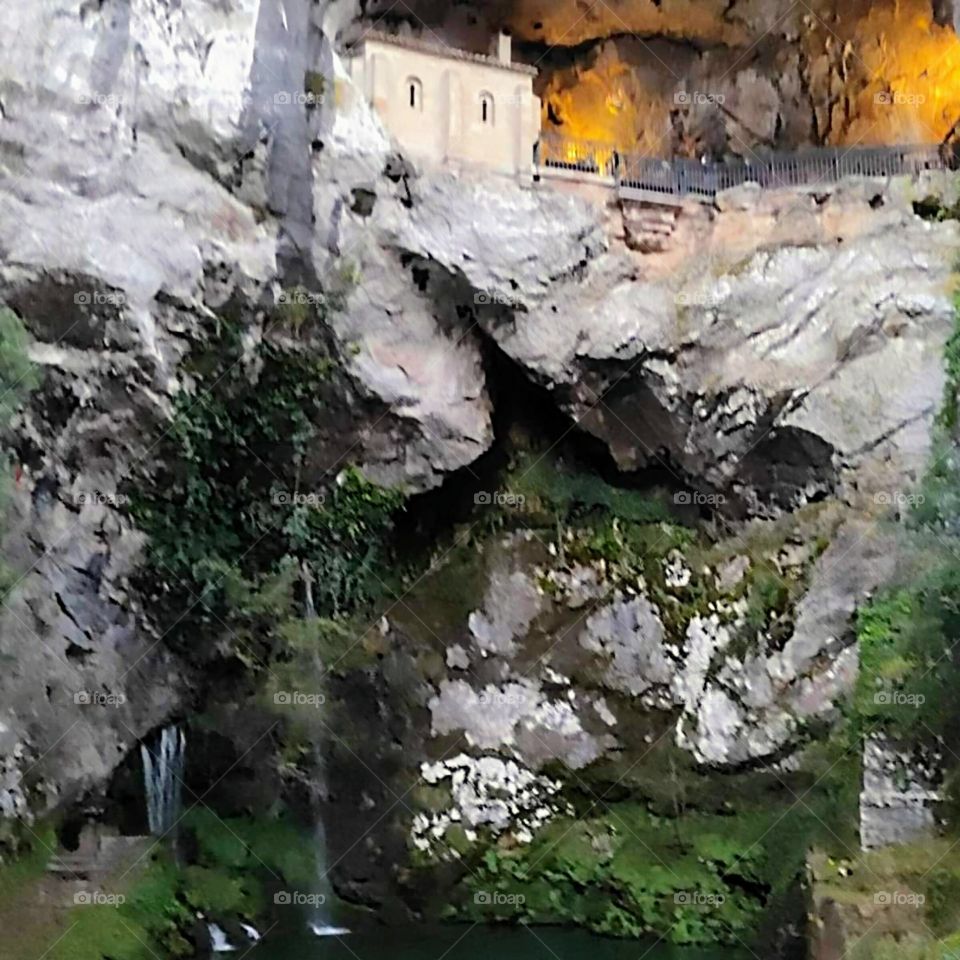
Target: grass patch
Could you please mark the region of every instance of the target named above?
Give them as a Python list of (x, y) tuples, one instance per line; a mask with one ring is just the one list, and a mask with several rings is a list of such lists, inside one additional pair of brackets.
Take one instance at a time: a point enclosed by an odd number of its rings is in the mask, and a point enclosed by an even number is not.
[(206, 808), (198, 807), (188, 812), (184, 819), (185, 827), (192, 832), (197, 844), (197, 865), (238, 877), (256, 875), (268, 883), (284, 884), (295, 889), (311, 888), (317, 876), (313, 842), (303, 829), (288, 817), (270, 818), (235, 817), (221, 818)]
[(0, 899), (12, 899), (25, 886), (42, 876), (53, 851), (57, 850), (58, 842), (55, 828), (51, 825), (35, 825), (32, 832), (23, 827), (13, 826), (13, 835), (5, 839), (4, 844), (9, 850), (0, 862)]
[(181, 898), (182, 875), (167, 851), (161, 851), (153, 855), (123, 895), (125, 899), (120, 905), (100, 904), (76, 906), (67, 914), (67, 932), (50, 949), (46, 956), (52, 960), (155, 960), (159, 956), (171, 958), (187, 957), (192, 950), (180, 932), (191, 924), (193, 916)]
[(642, 524), (669, 522), (673, 516), (664, 503), (648, 495), (636, 491), (613, 486), (594, 473), (578, 472), (561, 468), (550, 457), (525, 454), (515, 463), (504, 483), (506, 493), (525, 497), (525, 508), (535, 514), (539, 512), (567, 519), (574, 516), (596, 510), (618, 519)]
[(936, 838), (839, 859), (817, 852), (813, 857), (814, 895), (818, 903), (831, 899), (840, 911), (847, 937), (848, 957), (867, 960), (955, 960), (960, 944), (960, 854), (950, 839)]

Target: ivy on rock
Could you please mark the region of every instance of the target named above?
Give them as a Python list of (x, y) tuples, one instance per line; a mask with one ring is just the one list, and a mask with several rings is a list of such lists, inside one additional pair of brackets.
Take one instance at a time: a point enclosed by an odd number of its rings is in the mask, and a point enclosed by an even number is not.
[(230, 319), (220, 319), (205, 345), (185, 366), (192, 386), (175, 397), (172, 420), (159, 442), (161, 470), (131, 495), (133, 517), (149, 538), (149, 561), (143, 579), (149, 595), (167, 614), (181, 637), (201, 629), (217, 632), (228, 625), (233, 636), (278, 636), (277, 623), (310, 612), (322, 617), (345, 619), (371, 606), (391, 574), (391, 522), (406, 500), (402, 491), (379, 488), (350, 465), (331, 475), (313, 461), (314, 448), (336, 388), (337, 362), (334, 354), (302, 316), (293, 334), (282, 314), (275, 326), (264, 332)]

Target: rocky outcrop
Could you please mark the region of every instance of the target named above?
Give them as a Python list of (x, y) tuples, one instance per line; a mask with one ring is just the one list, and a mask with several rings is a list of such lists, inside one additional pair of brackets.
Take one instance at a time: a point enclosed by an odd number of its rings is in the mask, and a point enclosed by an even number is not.
[(869, 850), (920, 840), (934, 835), (938, 825), (937, 810), (945, 797), (939, 783), (942, 778), (941, 766), (942, 758), (930, 755), (930, 751), (895, 742), (884, 736), (874, 735), (864, 741), (862, 765), (863, 775), (860, 799), (860, 836), (863, 849)]
[[(3, 610), (0, 651), (10, 665), (2, 678), (4, 813), (46, 810), (102, 782), (142, 735), (177, 710), (192, 685), (190, 670), (173, 656), (129, 583), (143, 559), (143, 538), (131, 525), (125, 491), (155, 470), (157, 445), (177, 394), (194, 389), (181, 365), (217, 315), (241, 316), (257, 328), (277, 303), (335, 294), (350, 285), (358, 259), (367, 271), (363, 294), (331, 333), (342, 353), (341, 395), (324, 430), (338, 432), (326, 467), (365, 460), (371, 472), (414, 489), (435, 485), (447, 473), (475, 459), (491, 442), (488, 408), (475, 341), (455, 344), (394, 254), (368, 234), (369, 257), (351, 260), (331, 236), (313, 229), (314, 204), (327, 215), (315, 178), (335, 192), (335, 180), (317, 166), (320, 92), (307, 103), (304, 75), (323, 66), (322, 38), (306, 4), (291, 4), (284, 15), (270, 3), (106, 4), (53, 0), (13, 11), (0, 45), (4, 144), (0, 169), (0, 297), (22, 317), (33, 339), (30, 351), (43, 382), (7, 441), (16, 450), (17, 478), (3, 547), (20, 580), (16, 596)], [(345, 136), (355, 153), (354, 168), (377, 180), (390, 146), (368, 112), (365, 141), (354, 124), (345, 135), (328, 119), (331, 159)], [(351, 338), (361, 328), (369, 339), (355, 354)], [(330, 75), (328, 112), (332, 118), (335, 85)]]
[[(499, 235), (513, 242), (473, 253), (481, 203), (473, 219), (459, 214), (444, 222), (438, 242), (410, 223), (397, 239), (410, 253), (432, 258), (488, 295), (477, 311), (480, 325), (499, 347), (549, 390), (557, 403), (579, 426), (603, 440), (623, 471), (663, 466), (690, 483), (734, 495), (749, 511), (791, 508), (869, 475), (873, 487), (900, 489), (917, 477), (927, 456), (929, 428), (942, 394), (942, 349), (951, 327), (948, 264), (957, 239), (954, 223), (931, 224), (916, 217), (903, 184), (869, 183), (764, 195), (746, 188), (723, 198), (720, 212), (710, 215), (694, 205), (682, 213), (670, 251), (657, 255), (628, 254), (611, 233), (601, 233), (574, 198), (564, 198), (568, 210), (548, 275), (535, 272), (544, 255), (530, 249), (563, 207), (543, 186), (535, 209), (519, 190), (513, 203), (506, 187), (485, 236)], [(429, 207), (447, 197), (433, 193), (425, 195), (419, 213), (436, 223)], [(455, 210), (473, 199), (464, 190), (453, 204)], [(521, 229), (533, 218), (534, 231)]]
[[(419, 706), (404, 705), (404, 716), (421, 725), (403, 756), (403, 767), (429, 788), (415, 797), (412, 825), (400, 811), (410, 848), (435, 861), (455, 859), (499, 836), (507, 843), (527, 843), (548, 820), (568, 814), (564, 799), (582, 788), (588, 770), (605, 761), (633, 769), (661, 739), (690, 756), (703, 777), (717, 770), (765, 769), (775, 783), (781, 769), (802, 763), (812, 726), (838, 720), (837, 705), (850, 694), (856, 677), (856, 651), (852, 644), (852, 616), (857, 602), (889, 575), (894, 561), (889, 542), (869, 526), (844, 521), (838, 511), (822, 510), (792, 523), (756, 523), (743, 537), (711, 547), (710, 564), (692, 566), (685, 549), (658, 542), (651, 528), (652, 552), (624, 567), (577, 559), (593, 534), (571, 529), (563, 541), (536, 527), (485, 542), (480, 552), (461, 547), (387, 614), (391, 656), (415, 660), (427, 684), (407, 689)], [(466, 585), (483, 600), (474, 609), (442, 599)], [(369, 758), (379, 777), (398, 776), (392, 760)], [(780, 598), (762, 606), (768, 580)], [(524, 611), (507, 621), (496, 610)], [(381, 816), (395, 814), (387, 794)], [(832, 540), (826, 550), (813, 544), (826, 536)]]
[[(354, 461), (375, 481), (423, 494), (470, 467), (493, 446), (494, 371), (505, 356), (581, 432), (599, 440), (626, 475), (654, 466), (735, 517), (779, 517), (818, 500), (897, 491), (914, 481), (928, 451), (930, 423), (942, 392), (941, 351), (951, 325), (947, 280), (957, 239), (955, 224), (923, 222), (912, 211), (912, 186), (872, 182), (761, 196), (747, 189), (721, 197), (716, 208), (684, 208), (655, 244), (629, 240), (631, 217), (562, 192), (464, 172), (416, 169), (399, 156), (319, 31), (325, 12), (337, 23), (343, 10), (300, 3), (89, 3), (43, 0), (12, 10), (1, 41), (0, 297), (23, 317), (43, 383), (10, 430), (18, 470), (3, 548), (21, 582), (0, 623), (0, 812), (8, 816), (48, 810), (102, 784), (140, 737), (191, 701), (201, 667), (172, 650), (132, 585), (146, 548), (122, 493), (156, 469), (157, 445), (177, 398), (196, 394), (184, 362), (220, 317), (240, 318), (254, 337), (265, 335), (277, 305), (329, 308), (317, 333), (336, 360), (335, 390), (314, 453), (322, 477)], [(485, 575), (457, 588), (468, 609), (435, 621), (423, 596), (412, 615), (389, 611), (382, 636), (394, 644), (351, 693), (390, 788), (365, 782), (350, 794), (353, 817), (367, 814), (404, 777), (449, 791), (414, 834), (432, 852), (457, 821), (523, 838), (562, 811), (554, 769), (571, 777), (636, 746), (632, 722), (640, 716), (703, 769), (772, 764), (800, 750), (806, 720), (828, 719), (854, 676), (848, 624), (856, 600), (883, 577), (892, 557), (873, 534), (849, 521), (829, 528), (832, 545), (821, 555), (813, 532), (759, 560), (804, 594), (750, 622), (741, 600), (759, 562), (733, 546), (703, 571), (678, 545), (627, 576), (565, 556), (565, 546), (532, 532), (484, 546)], [(395, 828), (382, 862), (402, 862), (410, 836)]]

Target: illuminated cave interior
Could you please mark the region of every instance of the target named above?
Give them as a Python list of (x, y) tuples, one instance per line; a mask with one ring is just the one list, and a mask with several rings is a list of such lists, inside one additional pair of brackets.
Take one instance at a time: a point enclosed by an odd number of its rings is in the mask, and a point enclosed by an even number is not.
[(952, 137), (960, 116), (960, 46), (950, 0), (758, 0), (485, 0), (410, 0), (409, 4), (367, 0), (366, 24), (391, 29), (399, 28), (464, 49), (485, 51), (492, 35), (502, 27), (513, 33), (516, 58), (540, 68), (537, 90), (543, 100), (543, 129), (570, 139), (596, 141), (650, 156), (747, 157), (771, 150), (788, 150), (810, 145), (860, 145), (939, 142)]

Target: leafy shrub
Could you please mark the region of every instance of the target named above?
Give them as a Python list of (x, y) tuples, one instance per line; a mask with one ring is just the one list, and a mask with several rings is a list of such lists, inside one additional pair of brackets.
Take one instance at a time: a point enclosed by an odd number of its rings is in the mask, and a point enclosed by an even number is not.
[(314, 596), (318, 615), (345, 617), (374, 600), (389, 567), (390, 521), (405, 499), (400, 492), (382, 490), (348, 467), (327, 494), (315, 489), (302, 496), (301, 477), (324, 410), (324, 398), (334, 364), (319, 347), (279, 346), (264, 340), (252, 350), (238, 326), (224, 322), (209, 346), (191, 362), (198, 391), (177, 398), (173, 419), (161, 445), (162, 473), (144, 490), (134, 491), (131, 499), (137, 524), (149, 534), (151, 566), (147, 576), (158, 598), (166, 598), (183, 634), (196, 622), (217, 628), (225, 622), (247, 619), (251, 636), (269, 634), (271, 623), (292, 613), (292, 601), (304, 568), (310, 571), (316, 584)]
[(205, 807), (195, 807), (184, 816), (184, 827), (195, 835), (198, 847), (197, 862), (199, 866), (237, 876), (259, 875), (263, 879), (281, 881), (293, 887), (307, 887), (316, 879), (316, 866), (313, 841), (302, 829), (286, 816), (273, 818), (235, 817), (221, 818)]
[(740, 944), (749, 939), (774, 898), (785, 893), (801, 869), (818, 813), (797, 808), (756, 810), (725, 816), (691, 812), (674, 823), (652, 815), (638, 802), (611, 803), (603, 814), (587, 819), (554, 821), (527, 847), (503, 850), (488, 847), (466, 881), (471, 893), (458, 912), (472, 920), (504, 919), (575, 923), (608, 935), (631, 937), (654, 933), (680, 945), (719, 943)]
[(290, 552), (307, 559), (317, 585), (316, 599), (319, 608), (336, 616), (371, 603), (380, 591), (380, 579), (388, 561), (387, 550), (383, 535), (390, 525), (391, 518), (404, 502), (404, 496), (400, 491), (383, 489), (367, 481), (358, 469), (352, 468), (341, 473), (322, 510), (296, 505), (283, 526)]

